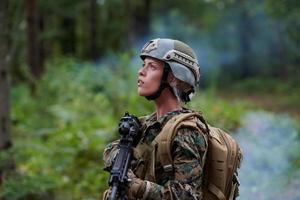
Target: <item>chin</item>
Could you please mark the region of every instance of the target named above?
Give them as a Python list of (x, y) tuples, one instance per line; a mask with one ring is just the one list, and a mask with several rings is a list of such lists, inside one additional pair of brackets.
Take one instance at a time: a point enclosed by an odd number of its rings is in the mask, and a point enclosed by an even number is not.
[(151, 94), (151, 93), (144, 91), (143, 90), (143, 89), (138, 88), (138, 95), (144, 97), (152, 95)]
[(137, 92), (139, 96), (144, 96), (142, 91), (138, 88)]
[(144, 97), (147, 95), (141, 92), (138, 92), (138, 95)]

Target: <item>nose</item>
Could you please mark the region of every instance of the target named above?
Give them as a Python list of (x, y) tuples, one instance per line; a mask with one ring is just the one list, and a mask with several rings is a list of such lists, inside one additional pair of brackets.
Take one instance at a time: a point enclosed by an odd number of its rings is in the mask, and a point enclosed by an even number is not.
[(140, 68), (138, 71), (138, 75), (143, 76), (145, 75), (145, 72), (144, 67)]

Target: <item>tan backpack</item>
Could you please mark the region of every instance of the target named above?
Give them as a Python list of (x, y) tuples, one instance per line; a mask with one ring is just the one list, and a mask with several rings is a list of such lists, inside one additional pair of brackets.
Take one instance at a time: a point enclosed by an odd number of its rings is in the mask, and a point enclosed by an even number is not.
[[(173, 161), (171, 154), (171, 144), (177, 130), (181, 127), (191, 127), (207, 134), (207, 141), (208, 147), (207, 154), (202, 157), (205, 161), (200, 163), (205, 163), (204, 170), (204, 176), (203, 181), (204, 185), (202, 189), (203, 191), (203, 199), (208, 200), (230, 200), (235, 199), (238, 195), (238, 189), (239, 183), (237, 179), (237, 170), (240, 166), (240, 163), (242, 159), (242, 155), (241, 150), (236, 142), (229, 134), (218, 128), (212, 127), (207, 125), (203, 117), (198, 113), (195, 112), (191, 113), (183, 113), (173, 117), (167, 122), (160, 133), (155, 139), (158, 146), (157, 153), (159, 160), (165, 169), (171, 169)], [(198, 123), (200, 119), (202, 123)], [(201, 124), (204, 124), (204, 128)]]

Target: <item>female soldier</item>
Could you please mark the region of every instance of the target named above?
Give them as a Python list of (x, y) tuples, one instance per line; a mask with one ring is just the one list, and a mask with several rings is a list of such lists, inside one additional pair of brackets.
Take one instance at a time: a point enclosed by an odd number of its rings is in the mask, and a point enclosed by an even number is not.
[[(142, 136), (138, 144), (134, 150), (134, 160), (131, 165), (128, 175), (131, 181), (129, 182), (127, 193), (129, 199), (151, 199), (155, 200), (164, 199), (202, 199), (202, 190), (201, 190), (204, 162), (207, 149), (207, 136), (205, 133), (205, 125), (195, 117), (191, 117), (190, 120), (197, 121), (197, 125), (204, 127), (203, 129), (190, 126), (182, 126), (177, 129), (171, 142), (172, 165), (163, 165), (164, 156), (158, 155), (157, 146), (157, 137), (170, 119), (183, 113), (191, 113), (195, 111), (184, 108), (182, 104), (190, 101), (194, 93), (200, 77), (199, 70), (199, 65), (194, 52), (189, 46), (184, 43), (177, 40), (169, 39), (154, 39), (145, 44), (141, 51), (140, 57), (144, 61), (143, 66), (138, 73), (138, 94), (151, 100), (155, 103), (155, 112), (148, 116), (140, 118)], [(113, 159), (117, 153), (117, 142), (113, 142), (104, 150), (104, 159), (105, 167), (108, 171), (112, 164)], [(109, 189), (104, 195), (105, 200), (109, 193)]]

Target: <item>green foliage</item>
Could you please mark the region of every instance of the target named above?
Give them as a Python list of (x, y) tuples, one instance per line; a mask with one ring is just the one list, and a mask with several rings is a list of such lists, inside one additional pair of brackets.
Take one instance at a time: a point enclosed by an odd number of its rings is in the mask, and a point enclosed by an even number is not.
[(201, 93), (197, 95), (192, 99), (194, 100), (190, 103), (190, 107), (196, 110), (200, 110), (204, 115), (207, 122), (213, 126), (219, 127), (228, 131), (232, 131), (239, 127), (240, 123), (241, 116), (250, 109), (254, 107), (251, 103), (244, 100), (238, 99), (233, 100), (229, 101), (221, 98), (217, 96), (215, 90), (211, 89), (204, 92), (198, 92)]
[[(35, 199), (97, 199), (107, 185), (108, 173), (103, 172), (101, 157), (105, 145), (118, 137), (117, 130), (118, 121), (125, 111), (141, 116), (153, 112), (153, 104), (136, 94), (136, 68), (130, 66), (130, 57), (126, 54), (121, 54), (118, 61), (111, 61), (100, 64), (93, 65), (76, 60), (63, 58), (54, 60), (48, 63), (46, 72), (42, 79), (38, 82), (35, 96), (30, 95), (29, 89), (24, 83), (14, 87), (11, 94), (12, 102), (12, 114), (14, 145), (10, 152), (16, 163), (16, 172), (7, 179), (0, 194), (8, 200), (15, 200), (24, 198)], [(248, 105), (243, 103), (229, 103), (219, 98), (212, 92), (198, 92), (200, 93), (189, 106), (197, 110), (202, 110), (207, 120), (215, 125), (231, 130), (238, 126), (240, 115), (247, 109)], [(4, 163), (8, 156), (1, 155), (0, 163)]]
[[(117, 138), (117, 122), (126, 110), (139, 116), (153, 112), (153, 104), (136, 95), (136, 68), (131, 66), (130, 55), (126, 53), (117, 54), (125, 49), (127, 53), (135, 46), (141, 47), (140, 40), (144, 37), (172, 37), (186, 41), (194, 48), (199, 58), (201, 69), (205, 82), (211, 89), (200, 91), (188, 106), (202, 111), (210, 124), (232, 131), (239, 126), (241, 114), (254, 107), (251, 103), (231, 98), (231, 91), (226, 94), (230, 99), (220, 98), (213, 88), (226, 85), (235, 91), (245, 91), (260, 94), (272, 93), (274, 99), (294, 108), (299, 108), (298, 56), (299, 40), (299, 1), (294, 0), (264, 1), (211, 0), (199, 1), (142, 1), (100, 0), (95, 7), (97, 16), (92, 16), (91, 1), (68, 0), (52, 1), (38, 1), (39, 29), (38, 41), (42, 41), (47, 64), (44, 76), (38, 81), (32, 79), (24, 63), (27, 54), (26, 37), (27, 27), (25, 13), (26, 1), (10, 0), (8, 10), (8, 21), (10, 29), (7, 38), (10, 48), (7, 57), (12, 67), (13, 87), (11, 94), (12, 104), (13, 139), (14, 145), (10, 152), (0, 154), (0, 168), (4, 167), (11, 156), (16, 163), (16, 173), (8, 177), (0, 191), (0, 196), (9, 200), (28, 199), (96, 199), (105, 187), (108, 174), (102, 171), (101, 153), (108, 142)], [(58, 57), (69, 55), (82, 59), (90, 58), (91, 44), (95, 44), (97, 52), (101, 52), (99, 57), (111, 54), (116, 55), (100, 64), (92, 64), (77, 60)], [(273, 77), (269, 79), (257, 78), (249, 79), (237, 84), (232, 84), (239, 76), (243, 67), (241, 63), (241, 53), (246, 56), (253, 75)], [(17, 85), (20, 80), (30, 82), (36, 81), (37, 85), (35, 96), (31, 96), (29, 87), (24, 83)], [(145, 35), (139, 35), (140, 27), (146, 30), (149, 24), (151, 30)], [(90, 34), (93, 25), (96, 30), (96, 37)], [(242, 48), (245, 44), (250, 46), (247, 51)], [(274, 79), (273, 75), (282, 79)]]
[(4, 188), (5, 188), (4, 192), (0, 194), (7, 199), (15, 200), (24, 198), (33, 199), (31, 200), (40, 199), (52, 199), (53, 194), (52, 192), (55, 187), (55, 181), (54, 179), (53, 181), (51, 177), (44, 176), (40, 176), (39, 174), (34, 174), (30, 175), (18, 175), (10, 176), (4, 183)]
[(300, 90), (300, 84), (299, 80), (295, 79), (289, 79), (284, 81), (280, 79), (272, 78), (250, 78), (241, 82), (235, 83), (237, 84), (232, 84), (229, 88), (234, 91), (238, 92), (242, 92), (246, 91), (249, 93), (255, 94), (256, 96), (260, 96), (262, 97), (267, 96), (271, 94), (276, 101), (278, 103), (282, 106), (293, 108), (299, 108)]
[[(74, 56), (81, 59), (92, 60), (103, 59), (106, 55), (126, 51), (130, 51), (137, 47), (140, 48), (144, 42), (150, 38), (163, 37), (169, 37), (182, 40), (191, 45), (197, 54), (205, 77), (217, 68), (221, 73), (224, 80), (221, 84), (230, 83), (241, 78), (242, 73), (249, 77), (265, 75), (263, 76), (286, 78), (298, 73), (299, 31), (299, 2), (295, 0), (279, 0), (275, 2), (271, 0), (258, 0), (248, 1), (226, 0), (181, 1), (177, 0), (169, 1), (141, 1), (101, 0), (79, 1), (62, 0), (58, 1), (37, 1), (39, 23), (38, 42), (42, 42), (40, 49), (46, 61), (61, 56)], [(9, 0), (8, 15), (9, 30), (7, 37), (10, 48), (8, 53), (14, 81), (18, 81), (26, 79), (19, 66), (24, 64), (24, 60), (31, 53), (27, 53), (27, 38), (28, 27), (25, 9), (28, 2), (21, 2), (17, 0)]]
[[(120, 61), (114, 64), (91, 65), (71, 59), (58, 59), (48, 64), (46, 75), (38, 82), (36, 95), (31, 97), (28, 86), (21, 84), (12, 89), (12, 113), (14, 144), (12, 151), (16, 161), (17, 173), (9, 178), (4, 185), (4, 189), (1, 195), (8, 199), (20, 199), (30, 196), (31, 199), (47, 199), (41, 196), (53, 196), (53, 199), (95, 199), (99, 197), (100, 193), (106, 186), (107, 174), (102, 171), (101, 155), (106, 144), (117, 137), (117, 123), (122, 114), (127, 110), (139, 115), (148, 113), (152, 107), (144, 100), (146, 107), (141, 104), (134, 106), (142, 99), (136, 95), (136, 83), (133, 68), (129, 67), (129, 55), (120, 55)], [(0, 163), (5, 162), (4, 156)]]

